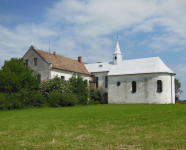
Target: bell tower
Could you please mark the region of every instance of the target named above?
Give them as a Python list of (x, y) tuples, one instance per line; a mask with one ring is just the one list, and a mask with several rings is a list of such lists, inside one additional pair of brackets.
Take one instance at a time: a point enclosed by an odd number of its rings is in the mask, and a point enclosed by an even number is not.
[(118, 65), (122, 60), (122, 53), (121, 53), (118, 41), (118, 37), (117, 35), (117, 40), (114, 54), (113, 55), (113, 63), (114, 65)]

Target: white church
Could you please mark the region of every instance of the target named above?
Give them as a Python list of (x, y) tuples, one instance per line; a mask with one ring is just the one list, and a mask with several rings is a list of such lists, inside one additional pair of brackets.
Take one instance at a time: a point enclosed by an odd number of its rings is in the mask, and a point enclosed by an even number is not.
[(162, 60), (158, 57), (143, 58), (139, 59), (127, 60), (123, 60), (118, 41), (117, 39), (115, 50), (113, 56), (113, 60), (109, 62), (101, 62), (97, 63), (89, 64), (82, 62), (82, 58), (78, 56), (78, 60), (71, 59), (63, 56), (57, 55), (56, 52), (52, 53), (47, 52), (37, 49), (32, 45), (23, 57), (26, 64), (35, 70), (40, 74), (41, 80), (50, 79), (56, 76), (60, 77), (63, 80), (67, 80), (74, 74), (79, 74), (88, 81), (90, 87), (93, 87), (98, 89), (102, 97), (102, 103), (115, 104), (142, 104), (140, 103), (149, 104), (175, 104), (175, 86), (174, 79), (175, 73), (164, 64)]

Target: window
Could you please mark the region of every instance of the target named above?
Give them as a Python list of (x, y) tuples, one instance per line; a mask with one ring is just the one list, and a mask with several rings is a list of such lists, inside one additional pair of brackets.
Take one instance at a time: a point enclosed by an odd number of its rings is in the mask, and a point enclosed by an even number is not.
[(117, 82), (117, 86), (120, 86), (120, 82)]
[(157, 82), (157, 92), (160, 93), (162, 92), (162, 82), (163, 81), (159, 80)]
[(108, 78), (109, 77), (105, 76), (105, 88), (109, 87), (108, 86)]
[(99, 65), (99, 67), (102, 67), (102, 65)]
[(117, 59), (116, 55), (115, 57), (115, 61)]
[(136, 81), (133, 81), (132, 84), (132, 93), (135, 93), (136, 91)]
[(64, 82), (65, 80), (65, 76), (61, 76), (61, 78)]
[(96, 88), (98, 88), (98, 77), (96, 77)]
[(28, 64), (28, 59), (26, 59), (25, 61), (25, 65), (27, 68)]
[(34, 58), (34, 66), (37, 66), (37, 58)]

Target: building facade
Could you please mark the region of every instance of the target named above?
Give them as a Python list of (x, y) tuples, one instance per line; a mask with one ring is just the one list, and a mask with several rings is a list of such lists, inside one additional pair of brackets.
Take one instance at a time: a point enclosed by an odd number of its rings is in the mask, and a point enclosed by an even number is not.
[(36, 71), (41, 75), (41, 80), (51, 79), (56, 76), (57, 76), (64, 80), (69, 80), (73, 74), (80, 74), (84, 80), (87, 80), (90, 86), (98, 89), (102, 97), (102, 103), (107, 104), (137, 104), (141, 103), (152, 104), (166, 104), (175, 103), (175, 86), (174, 79), (175, 73), (167, 67), (159, 57), (144, 58), (140, 59), (126, 60), (122, 60), (122, 54), (120, 50), (119, 44), (117, 39), (115, 50), (113, 56), (113, 61), (107, 62), (101, 62), (97, 63), (89, 64), (82, 62), (82, 58), (80, 57), (76, 60), (65, 57), (58, 55), (54, 52), (53, 54), (40, 50), (36, 49), (32, 45), (23, 57), (26, 64)]

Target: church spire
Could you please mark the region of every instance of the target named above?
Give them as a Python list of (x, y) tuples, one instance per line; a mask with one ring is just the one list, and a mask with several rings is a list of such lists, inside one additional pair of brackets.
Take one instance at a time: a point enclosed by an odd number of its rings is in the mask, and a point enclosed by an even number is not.
[(122, 60), (122, 53), (121, 53), (118, 41), (118, 37), (117, 35), (117, 40), (114, 54), (113, 55), (113, 64), (115, 65), (119, 64)]

